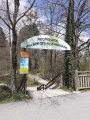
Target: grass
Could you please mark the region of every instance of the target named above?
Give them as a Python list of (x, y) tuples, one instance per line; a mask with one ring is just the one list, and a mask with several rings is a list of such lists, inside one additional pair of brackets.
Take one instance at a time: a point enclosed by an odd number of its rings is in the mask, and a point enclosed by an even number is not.
[(27, 80), (27, 86), (29, 87), (41, 85), (39, 82), (34, 79), (31, 79), (28, 75)]
[(14, 93), (13, 97), (13, 101), (21, 101), (26, 100), (32, 98), (30, 96), (26, 95), (25, 95), (22, 93)]
[(12, 94), (12, 93), (10, 89), (8, 87), (4, 86), (0, 86), (0, 103), (2, 103), (7, 100), (8, 102), (9, 100), (10, 98), (11, 100)]
[(8, 87), (4, 86), (0, 86), (0, 103), (5, 103), (17, 101), (21, 101), (29, 99), (31, 99), (31, 96), (27, 95), (23, 95), (25, 94), (18, 92), (20, 93), (14, 93), (13, 95), (11, 91)]
[[(20, 101), (28, 99), (31, 99), (31, 96), (29, 94), (26, 96), (22, 93), (16, 93), (12, 94), (11, 90), (6, 86), (0, 86), (0, 103), (5, 103), (13, 101)], [(27, 86), (32, 87), (33, 86), (37, 86), (41, 84), (37, 81), (33, 79), (31, 79), (31, 78), (27, 76)], [(0, 77), (0, 83), (5, 83), (6, 84), (10, 83), (10, 75), (6, 75), (8, 76), (4, 76)], [(22, 74), (18, 74), (17, 77), (17, 86), (20, 85), (21, 79), (22, 81), (22, 77), (23, 75)]]
[[(0, 83), (5, 83), (6, 84), (10, 83), (11, 80), (10, 75), (5, 75), (7, 76), (0, 76)], [(17, 84), (19, 84), (22, 79), (23, 74), (22, 76), (22, 74), (17, 74)]]
[(83, 89), (79, 91), (84, 92), (90, 91), (90, 88), (86, 88), (88, 89)]
[(68, 89), (67, 86), (62, 86), (64, 87), (60, 87), (60, 89), (64, 89), (62, 90), (73, 92), (74, 90), (74, 88), (69, 87)]
[[(61, 87), (60, 88), (60, 89), (64, 89), (63, 90), (72, 92), (75, 91), (73, 87), (72, 89), (71, 87), (67, 89), (67, 87), (65, 86)], [(82, 89), (78, 91), (85, 92), (90, 91), (90, 88), (86, 88), (88, 89)]]
[[(30, 86), (28, 87), (33, 86), (37, 86), (41, 84), (39, 82), (35, 80), (30, 78), (30, 77), (27, 76), (27, 86)], [(0, 83), (5, 83), (6, 84), (10, 83), (10, 75), (8, 75), (0, 77)], [(23, 74), (18, 74), (17, 77), (17, 86), (20, 85), (21, 79), (22, 81)]]

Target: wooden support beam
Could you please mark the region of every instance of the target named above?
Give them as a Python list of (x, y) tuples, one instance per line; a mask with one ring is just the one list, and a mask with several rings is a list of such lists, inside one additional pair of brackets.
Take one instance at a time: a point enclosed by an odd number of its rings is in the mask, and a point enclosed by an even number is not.
[(75, 70), (75, 90), (78, 91), (79, 90), (78, 81), (78, 70)]

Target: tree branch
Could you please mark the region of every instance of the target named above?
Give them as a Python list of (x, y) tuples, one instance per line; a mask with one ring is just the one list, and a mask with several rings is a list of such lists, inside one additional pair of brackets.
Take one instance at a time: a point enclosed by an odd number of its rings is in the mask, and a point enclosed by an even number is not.
[(36, 0), (34, 0), (30, 7), (29, 8), (29, 9), (24, 12), (23, 15), (18, 18), (15, 24), (17, 24), (18, 21), (26, 15), (29, 10), (31, 10), (31, 9), (33, 6)]
[(0, 19), (12, 30), (12, 29), (8, 23), (7, 25), (7, 23), (0, 15)]
[[(90, 39), (87, 40), (87, 42), (82, 43), (78, 48), (78, 49), (82, 50), (81, 49), (84, 49), (84, 48), (88, 47), (89, 44), (90, 42)], [(87, 44), (87, 46), (85, 46), (84, 48), (81, 48), (83, 46)], [(81, 49), (80, 48), (81, 48)]]
[(6, 2), (7, 9), (6, 13), (7, 11), (8, 18), (12, 26), (13, 26), (13, 23), (10, 16), (9, 7), (8, 0)]

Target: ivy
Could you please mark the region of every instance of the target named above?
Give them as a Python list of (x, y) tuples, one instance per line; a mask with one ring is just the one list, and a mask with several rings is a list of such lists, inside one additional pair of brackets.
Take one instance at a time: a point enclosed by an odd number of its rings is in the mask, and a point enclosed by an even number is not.
[(74, 60), (75, 60), (74, 54), (75, 52), (73, 43), (74, 43), (73, 37), (74, 33), (74, 13), (73, 9), (74, 5), (73, 7), (74, 2), (73, 4), (74, 0), (72, 3), (72, 0), (70, 0), (69, 3), (68, 12), (67, 23), (66, 28), (66, 32), (65, 41), (71, 46), (71, 50), (70, 51), (66, 51), (65, 54), (65, 59), (64, 74), (64, 83), (66, 87), (67, 85), (67, 88), (72, 87), (73, 87), (74, 79), (74, 72), (75, 64)]

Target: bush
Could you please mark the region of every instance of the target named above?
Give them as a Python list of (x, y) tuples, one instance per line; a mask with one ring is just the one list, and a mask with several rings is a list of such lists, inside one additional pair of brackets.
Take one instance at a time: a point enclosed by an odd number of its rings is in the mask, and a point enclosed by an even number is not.
[(30, 94), (26, 95), (25, 95), (22, 93), (16, 93), (12, 94), (11, 90), (6, 86), (0, 86), (0, 103), (5, 103), (13, 101), (20, 101), (24, 100), (29, 99), (31, 98)]
[(18, 101), (23, 100), (27, 98), (24, 94), (20, 93), (14, 93), (13, 98), (14, 101)]
[(89, 62), (85, 54), (83, 59), (82, 57), (83, 61), (81, 62), (80, 62), (79, 66), (79, 70), (82, 71), (88, 71), (89, 69)]
[(0, 86), (0, 102), (4, 101), (5, 100), (10, 98), (11, 96), (12, 98), (12, 93), (10, 89), (6, 86)]

